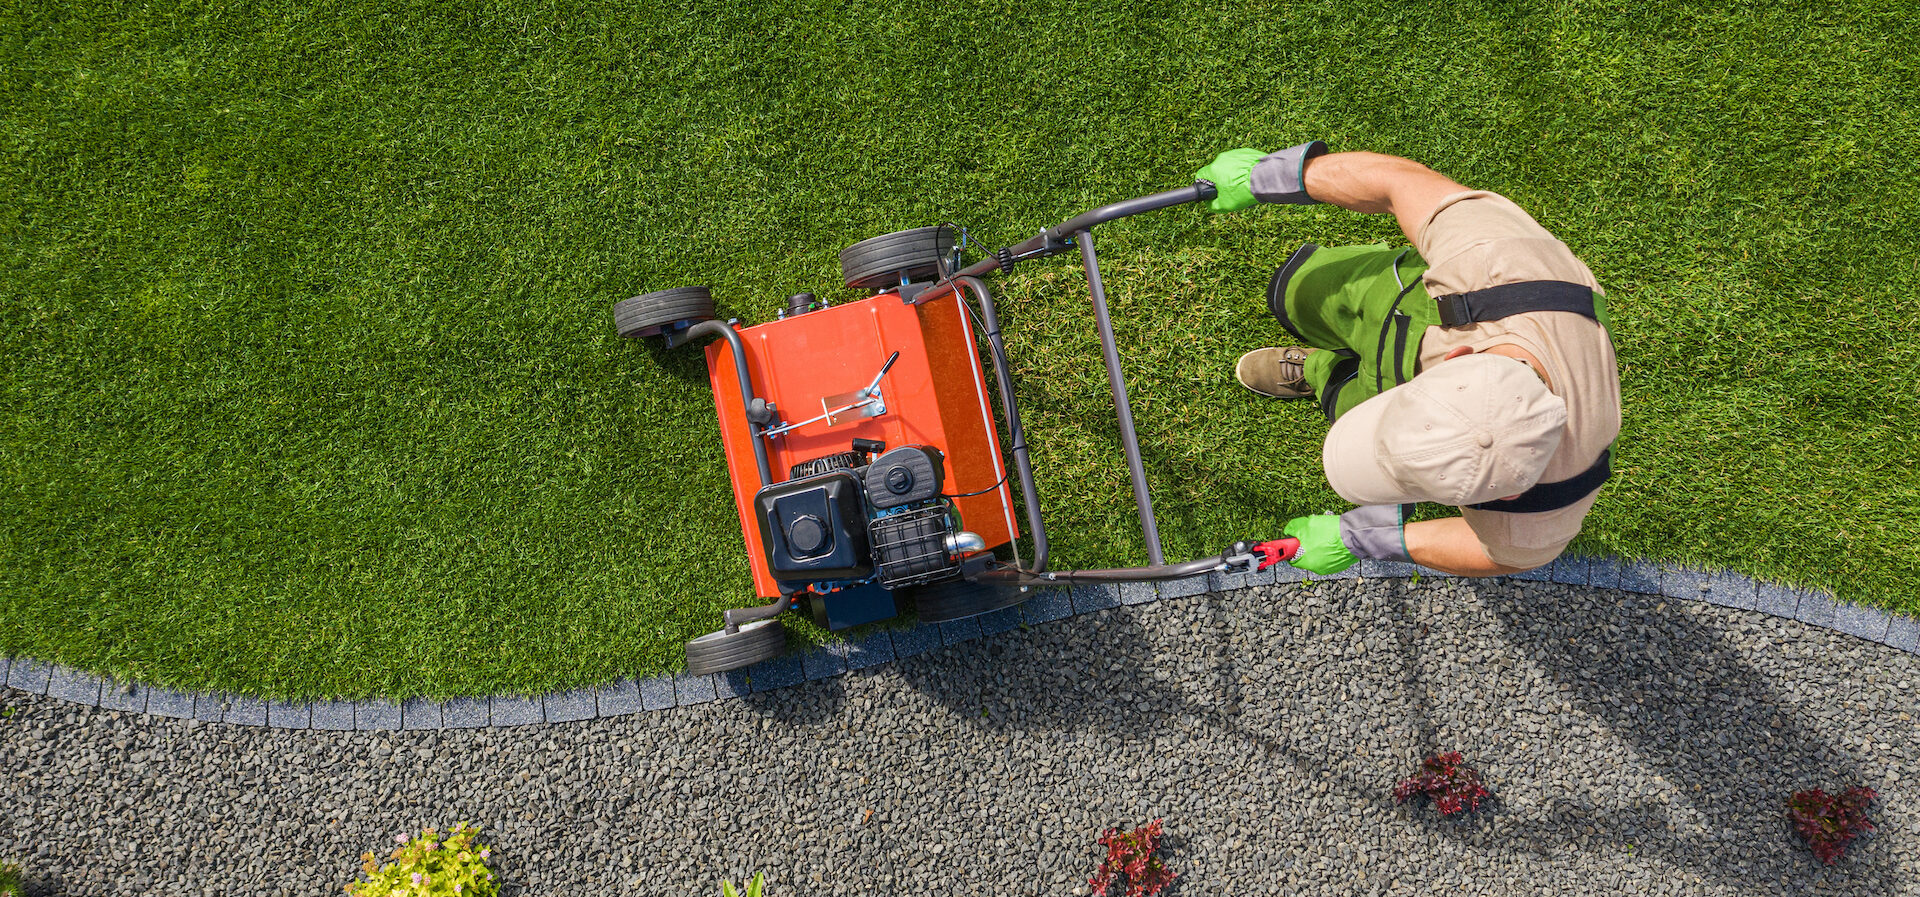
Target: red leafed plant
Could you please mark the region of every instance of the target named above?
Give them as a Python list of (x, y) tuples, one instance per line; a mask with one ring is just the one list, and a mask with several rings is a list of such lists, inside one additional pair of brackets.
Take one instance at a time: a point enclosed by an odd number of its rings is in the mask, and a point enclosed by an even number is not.
[(1837, 796), (1830, 796), (1819, 788), (1796, 792), (1788, 802), (1788, 814), (1796, 830), (1810, 845), (1817, 858), (1829, 865), (1835, 863), (1853, 839), (1875, 828), (1866, 818), (1866, 808), (1878, 795), (1869, 787), (1855, 786)]
[(1118, 875), (1124, 875), (1127, 886), (1126, 897), (1152, 897), (1173, 881), (1177, 874), (1169, 870), (1161, 860), (1152, 856), (1162, 835), (1162, 820), (1158, 819), (1129, 833), (1111, 827), (1097, 840), (1108, 852), (1099, 870), (1089, 882), (1096, 897), (1104, 897)]
[(1415, 795), (1425, 796), (1433, 802), (1444, 817), (1472, 811), (1477, 808), (1481, 800), (1490, 796), (1477, 772), (1463, 765), (1463, 755), (1459, 752), (1430, 755), (1423, 761), (1420, 773), (1400, 782), (1393, 791), (1397, 803), (1403, 803)]

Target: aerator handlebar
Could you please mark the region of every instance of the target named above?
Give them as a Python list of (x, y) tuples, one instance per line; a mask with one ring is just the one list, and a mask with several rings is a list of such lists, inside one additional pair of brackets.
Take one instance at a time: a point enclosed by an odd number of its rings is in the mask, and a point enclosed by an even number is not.
[(1053, 227), (1044, 228), (1035, 236), (1025, 241), (999, 249), (981, 261), (955, 272), (938, 284), (916, 295), (912, 301), (919, 304), (943, 297), (957, 290), (956, 280), (965, 277), (979, 277), (996, 272), (1010, 271), (1014, 262), (1059, 254), (1074, 246), (1076, 237), (1089, 233), (1094, 226), (1130, 216), (1194, 202), (1210, 201), (1217, 196), (1217, 188), (1211, 181), (1199, 180), (1188, 186), (1105, 205), (1074, 216)]
[[(1012, 442), (1013, 461), (1027, 509), (1035, 555), (1030, 566), (984, 571), (971, 577), (978, 581), (1017, 585), (1178, 579), (1211, 571), (1254, 572), (1291, 559), (1298, 552), (1298, 540), (1285, 539), (1253, 544), (1242, 542), (1220, 555), (1172, 565), (1165, 561), (1120, 364), (1120, 360), (1093, 243), (1093, 226), (1138, 214), (1216, 198), (1217, 188), (1211, 181), (1199, 180), (1192, 185), (1097, 207), (1070, 218), (1021, 243), (999, 249), (988, 258), (944, 277), (938, 284), (914, 295), (909, 301), (919, 304), (963, 289), (979, 302)], [(1146, 567), (1047, 572), (1048, 543), (1033, 482), (1032, 472), (992, 297), (980, 277), (992, 272), (1010, 270), (1015, 261), (1057, 254), (1077, 246), (1086, 272), (1123, 445), (1150, 562)]]

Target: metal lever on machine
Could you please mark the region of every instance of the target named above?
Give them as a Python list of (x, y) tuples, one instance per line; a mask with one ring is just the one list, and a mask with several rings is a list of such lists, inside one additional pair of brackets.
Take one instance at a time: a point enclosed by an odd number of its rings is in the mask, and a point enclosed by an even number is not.
[[(818, 421), (837, 417), (847, 412), (883, 401), (879, 387), (881, 381), (900, 356), (899, 351), (895, 351), (889, 357), (873, 380), (865, 387), (853, 395), (862, 396), (859, 400), (847, 404), (840, 407), (826, 410), (821, 414), (806, 420), (790, 424), (784, 424), (765, 430), (763, 435), (767, 437), (777, 436)], [(884, 413), (884, 405), (880, 412), (875, 413)]]

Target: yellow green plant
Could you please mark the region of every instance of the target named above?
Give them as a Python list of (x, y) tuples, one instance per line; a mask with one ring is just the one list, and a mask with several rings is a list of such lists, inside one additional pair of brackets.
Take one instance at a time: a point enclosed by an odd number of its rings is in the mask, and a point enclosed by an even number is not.
[(764, 873), (760, 872), (755, 874), (751, 881), (749, 882), (743, 895), (738, 891), (730, 880), (723, 880), (723, 897), (762, 897)]
[(461, 821), (442, 839), (437, 829), (428, 828), (415, 838), (403, 832), (394, 836), (398, 846), (391, 854), (391, 862), (381, 867), (372, 852), (363, 854), (365, 881), (348, 884), (345, 890), (354, 897), (497, 897), (498, 885), (485, 862), (490, 856), (490, 849), (476, 840), (480, 828)]

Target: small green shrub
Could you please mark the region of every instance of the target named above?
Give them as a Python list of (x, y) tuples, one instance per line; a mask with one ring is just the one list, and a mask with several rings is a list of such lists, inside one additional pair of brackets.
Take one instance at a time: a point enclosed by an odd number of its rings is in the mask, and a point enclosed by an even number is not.
[(402, 832), (394, 837), (400, 845), (391, 855), (392, 862), (381, 868), (371, 851), (363, 855), (363, 871), (369, 880), (346, 885), (347, 893), (356, 897), (497, 897), (498, 885), (484, 861), (490, 857), (490, 848), (477, 842), (478, 828), (461, 821), (442, 842), (437, 829), (426, 829), (415, 839)]
[(24, 887), (22, 879), (22, 867), (16, 863), (0, 863), (0, 897), (24, 897)]
[(723, 880), (723, 897), (762, 897), (764, 872), (754, 874), (753, 879), (749, 882), (743, 895), (737, 890), (730, 880)]

